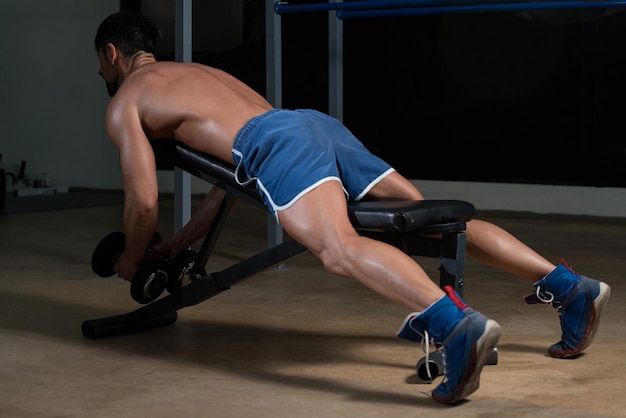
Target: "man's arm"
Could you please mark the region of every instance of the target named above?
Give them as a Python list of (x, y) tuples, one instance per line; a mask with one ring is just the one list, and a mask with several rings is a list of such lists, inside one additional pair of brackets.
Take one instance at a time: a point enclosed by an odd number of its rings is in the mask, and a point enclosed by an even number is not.
[(202, 238), (206, 236), (226, 195), (226, 191), (219, 187), (213, 186), (187, 224), (172, 237), (156, 245), (152, 249), (153, 253), (165, 256), (173, 261), (180, 254)]
[(132, 281), (140, 263), (144, 260), (149, 243), (156, 230), (158, 219), (158, 185), (154, 153), (148, 139), (142, 129), (139, 117), (133, 108), (125, 108), (112, 102), (107, 112), (106, 125), (110, 138), (119, 151), (120, 167), (123, 179), (124, 197), (123, 227), (126, 240), (126, 249), (114, 266), (114, 271), (125, 280)]

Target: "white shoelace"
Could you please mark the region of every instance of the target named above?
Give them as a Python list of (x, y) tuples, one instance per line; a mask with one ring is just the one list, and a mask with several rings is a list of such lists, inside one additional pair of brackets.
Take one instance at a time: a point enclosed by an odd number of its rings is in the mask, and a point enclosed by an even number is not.
[[(428, 331), (424, 331), (422, 342), (421, 341), (422, 348), (425, 354), (424, 358), (426, 371), (429, 383), (433, 382), (434, 378), (431, 374), (430, 367), (430, 346), (431, 340), (429, 337)], [(421, 390), (420, 392), (425, 395), (430, 397), (432, 391), (427, 391)], [(434, 340), (433, 343), (434, 345)]]
[[(424, 361), (425, 361), (427, 376), (430, 384), (437, 376), (433, 377), (430, 371), (429, 363), (430, 359), (430, 349), (431, 343), (436, 346), (436, 344), (433, 339), (430, 338), (428, 331), (424, 330), (423, 333), (419, 330), (413, 327), (412, 323), (409, 321), (409, 327), (418, 334), (422, 336), (421, 346), (425, 354)], [(420, 390), (420, 393), (430, 397), (432, 391), (426, 391)]]
[[(552, 302), (554, 299), (554, 294), (548, 291), (544, 292), (546, 293), (542, 292), (540, 286), (537, 286), (536, 291), (536, 295), (538, 299), (547, 304)], [(549, 295), (549, 297), (545, 296)]]

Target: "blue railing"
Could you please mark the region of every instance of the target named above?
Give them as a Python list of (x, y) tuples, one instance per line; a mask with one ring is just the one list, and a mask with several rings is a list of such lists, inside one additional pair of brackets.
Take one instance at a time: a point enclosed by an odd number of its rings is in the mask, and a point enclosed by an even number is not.
[(276, 14), (335, 11), (338, 19), (379, 17), (402, 16), (453, 13), (479, 13), (536, 10), (578, 9), (626, 7), (626, 0), (593, 1), (589, 0), (545, 1), (530, 1), (526, 2), (514, 1), (480, 2), (469, 0), (360, 0), (362, 1), (313, 3), (303, 4), (291, 4), (287, 1), (277, 1), (274, 6)]

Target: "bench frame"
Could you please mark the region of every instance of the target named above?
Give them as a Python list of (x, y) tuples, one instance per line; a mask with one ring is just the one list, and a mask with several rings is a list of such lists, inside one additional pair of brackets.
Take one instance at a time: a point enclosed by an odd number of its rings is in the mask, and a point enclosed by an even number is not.
[[(254, 185), (242, 186), (235, 181), (233, 166), (171, 140), (159, 140), (152, 142), (156, 158), (163, 163), (178, 167), (201, 179), (226, 190), (226, 194), (189, 274), (194, 279), (187, 285), (168, 295), (162, 297), (129, 313), (84, 321), (82, 325), (82, 333), (85, 338), (93, 339), (170, 324), (176, 322), (178, 310), (201, 302), (229, 289), (235, 284), (263, 271), (281, 264), (308, 250), (292, 238), (270, 247), (225, 269), (207, 274), (203, 272), (236, 200), (240, 199), (266, 210)], [(427, 200), (421, 201), (381, 200), (365, 202), (348, 202), (349, 217), (359, 234), (393, 245), (411, 256), (421, 256), (439, 259), (439, 286), (452, 286), (459, 294), (463, 294), (466, 245), (465, 223), (473, 218), (476, 209), (471, 203), (455, 200)]]

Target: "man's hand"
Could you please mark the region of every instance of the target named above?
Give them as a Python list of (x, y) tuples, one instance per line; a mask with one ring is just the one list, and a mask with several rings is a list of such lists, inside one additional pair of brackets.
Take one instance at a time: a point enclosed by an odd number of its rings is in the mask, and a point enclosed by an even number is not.
[(178, 254), (182, 253), (182, 250), (176, 248), (175, 244), (175, 240), (176, 236), (170, 238), (160, 242), (154, 245), (150, 250), (150, 255), (155, 256), (159, 256), (167, 258), (170, 260), (174, 260)]
[(139, 264), (136, 264), (127, 257), (126, 252), (123, 252), (120, 256), (116, 263), (114, 264), (113, 268), (118, 277), (131, 282), (135, 276), (138, 269)]

